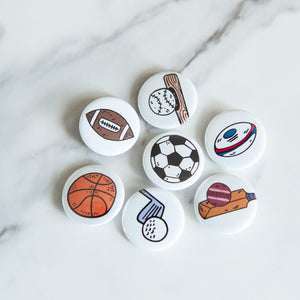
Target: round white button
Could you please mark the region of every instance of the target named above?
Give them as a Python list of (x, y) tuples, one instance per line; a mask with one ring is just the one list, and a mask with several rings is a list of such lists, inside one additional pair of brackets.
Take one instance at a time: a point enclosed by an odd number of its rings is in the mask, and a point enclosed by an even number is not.
[(258, 161), (264, 153), (266, 146), (266, 135), (265, 130), (262, 124), (258, 119), (248, 112), (239, 110), (233, 110), (224, 112), (216, 116), (210, 123), (207, 128), (205, 135), (205, 143), (207, 151), (212, 160), (224, 168), (238, 169), (247, 167)]
[(200, 185), (195, 195), (194, 202), (194, 207), (196, 215), (200, 222), (221, 233), (231, 234), (239, 232), (248, 227), (255, 217), (257, 208), (257, 200), (253, 188), (246, 182), (240, 178), (232, 175), (224, 174), (216, 174), (218, 175), (211, 176)]
[(151, 187), (152, 188), (143, 189), (133, 194), (127, 202), (124, 208), (122, 221), (124, 231), (127, 237), (135, 246), (150, 250), (159, 250), (168, 247), (176, 241), (182, 233), (184, 225), (184, 213), (181, 204), (173, 194), (163, 189)]
[(141, 115), (148, 123), (158, 128), (167, 129), (175, 128), (186, 122), (192, 116), (196, 109), (197, 105), (197, 92), (195, 87), (189, 79), (178, 73), (172, 72), (163, 72), (152, 76), (144, 83), (140, 90), (138, 97), (138, 104)]
[(123, 184), (120, 178), (102, 166), (96, 165), (90, 165), (79, 169), (72, 174), (66, 182), (62, 194), (62, 203), (66, 214), (73, 220), (86, 224), (94, 225), (103, 224), (113, 219), (120, 210), (123, 204), (125, 194)]
[(171, 190), (178, 190), (186, 188), (194, 183), (201, 175), (204, 165), (204, 158), (202, 150), (196, 141), (190, 138), (174, 132), (168, 132), (159, 135), (151, 140), (145, 148), (143, 158), (143, 164), (145, 172), (149, 179), (158, 186)]
[(140, 130), (140, 125), (138, 116), (135, 110), (125, 101), (114, 97), (105, 97), (93, 101), (82, 112), (79, 123), (79, 129), (81, 137), (85, 144), (96, 153), (109, 156), (117, 155), (125, 152), (133, 146), (137, 140)]

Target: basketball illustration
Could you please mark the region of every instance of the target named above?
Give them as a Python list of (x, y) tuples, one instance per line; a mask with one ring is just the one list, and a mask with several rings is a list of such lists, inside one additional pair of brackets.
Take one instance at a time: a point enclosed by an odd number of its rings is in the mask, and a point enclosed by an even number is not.
[(230, 201), (231, 197), (231, 192), (230, 188), (226, 185), (222, 183), (215, 183), (211, 185), (207, 191), (207, 199), (210, 204), (217, 206), (223, 206), (227, 204)]
[(90, 218), (97, 218), (102, 216), (106, 214), (111, 208), (113, 204), (116, 197), (116, 188), (115, 184), (112, 179), (105, 175), (100, 173), (88, 173), (77, 178), (71, 185), (68, 191), (67, 197), (68, 203), (71, 209), (77, 214), (83, 217)]

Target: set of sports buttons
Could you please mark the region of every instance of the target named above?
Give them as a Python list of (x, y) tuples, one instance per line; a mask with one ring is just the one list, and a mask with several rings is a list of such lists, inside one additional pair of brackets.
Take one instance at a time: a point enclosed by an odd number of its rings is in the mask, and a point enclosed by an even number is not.
[[(171, 130), (157, 136), (150, 141), (144, 150), (143, 165), (146, 175), (157, 187), (142, 188), (131, 196), (124, 207), (122, 221), (125, 234), (134, 245), (145, 249), (158, 250), (169, 246), (177, 240), (182, 232), (184, 224), (183, 208), (175, 195), (167, 190), (180, 190), (188, 187), (198, 180), (204, 168), (204, 155), (196, 140)], [(103, 224), (113, 219), (122, 208), (125, 195), (123, 183), (119, 177), (108, 169), (99, 165), (90, 165), (82, 168), (73, 173), (65, 184), (62, 195), (63, 206), (67, 215), (74, 220), (85, 224), (96, 225)], [(200, 222), (219, 232), (234, 233), (241, 231), (251, 223), (256, 214), (257, 200), (253, 188), (241, 178), (228, 174), (217, 174), (210, 177), (200, 184), (194, 198), (195, 213)], [(245, 168), (257, 162), (263, 154), (266, 144), (266, 136), (264, 128), (260, 121), (250, 113), (238, 110), (230, 110), (217, 115), (207, 127), (205, 137), (205, 147), (210, 158), (221, 167), (227, 169), (238, 169)], [(111, 97), (96, 99), (84, 109), (80, 118), (79, 129), (83, 142), (92, 150), (102, 155), (117, 155), (125, 152), (135, 145), (140, 131), (139, 117), (133, 108), (124, 100)], [(138, 97), (138, 105), (141, 115), (150, 124), (161, 129), (173, 129), (188, 121), (195, 112), (198, 100), (196, 89), (190, 80), (180, 74), (172, 72), (164, 72), (150, 77), (141, 88)]]

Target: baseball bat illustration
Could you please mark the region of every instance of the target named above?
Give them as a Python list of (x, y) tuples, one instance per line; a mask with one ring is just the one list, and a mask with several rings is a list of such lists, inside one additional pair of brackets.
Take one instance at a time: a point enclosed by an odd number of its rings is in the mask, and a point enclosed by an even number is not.
[(168, 74), (164, 76), (164, 81), (167, 88), (172, 91), (176, 99), (176, 104), (175, 111), (177, 115), (178, 119), (181, 124), (186, 122), (189, 117), (189, 115), (184, 97), (182, 91), (180, 83), (177, 75), (175, 74)]
[(248, 207), (248, 203), (253, 200), (256, 200), (256, 195), (253, 193), (247, 193), (242, 189), (234, 191), (231, 192), (231, 200), (226, 205), (222, 206), (216, 206), (212, 204), (207, 200), (200, 202), (198, 208), (199, 212), (203, 219), (207, 219), (213, 217), (231, 212)]

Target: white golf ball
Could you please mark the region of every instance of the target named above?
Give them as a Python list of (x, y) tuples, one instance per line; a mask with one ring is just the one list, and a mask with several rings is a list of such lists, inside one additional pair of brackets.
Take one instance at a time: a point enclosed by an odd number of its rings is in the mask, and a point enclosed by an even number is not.
[(168, 227), (166, 223), (163, 219), (155, 217), (152, 217), (147, 220), (144, 224), (142, 229), (143, 235), (144, 237), (150, 241), (154, 242), (158, 242), (163, 240), (166, 236), (168, 232)]

